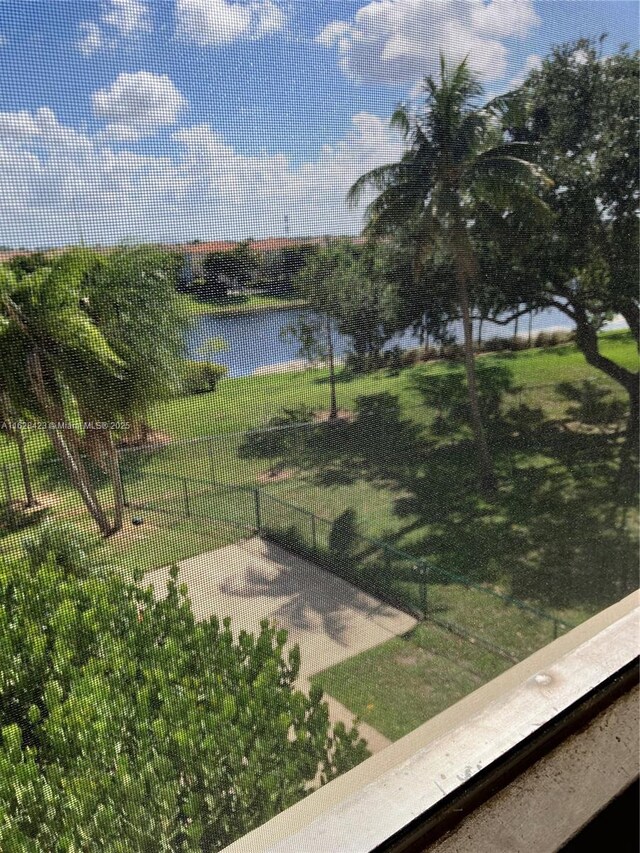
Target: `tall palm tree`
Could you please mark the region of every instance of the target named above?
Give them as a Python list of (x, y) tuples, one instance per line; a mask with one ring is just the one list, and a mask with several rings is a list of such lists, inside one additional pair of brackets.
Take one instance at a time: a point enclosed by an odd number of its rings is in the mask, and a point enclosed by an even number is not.
[(466, 59), (456, 66), (449, 66), (441, 55), (439, 81), (428, 75), (424, 82), (425, 105), (415, 113), (401, 105), (392, 116), (392, 124), (403, 132), (407, 145), (406, 152), (399, 162), (382, 166), (362, 175), (349, 190), (348, 201), (357, 204), (366, 191), (373, 189), (379, 194), (367, 207), (367, 230), (373, 237), (409, 231), (413, 239), (416, 275), (421, 276), (426, 260), (437, 251), (449, 259), (455, 272), (456, 298), (462, 319), (466, 373), (472, 426), (478, 455), (481, 485), (486, 492), (496, 487), (493, 468), (479, 406), (472, 335), (471, 293), (478, 280), (478, 263), (471, 232), (478, 222), (499, 232), (511, 215), (521, 215), (528, 221), (546, 217), (549, 211), (537, 194), (540, 185), (551, 182), (542, 170), (531, 161), (532, 145), (508, 141), (501, 121), (510, 101), (507, 95), (482, 106), (477, 105), (483, 89), (472, 73)]
[[(96, 406), (102, 385), (121, 368), (121, 363), (80, 304), (80, 286), (86, 267), (84, 253), (69, 253), (53, 264), (19, 278), (5, 267), (0, 269), (0, 351), (8, 350), (11, 369), (5, 389), (9, 399), (30, 394), (29, 408), (51, 425), (48, 435), (58, 456), (101, 532), (105, 535), (115, 532), (121, 523), (120, 513), (111, 522), (99, 499), (83, 458), (87, 449), (91, 450), (82, 429), (70, 428), (70, 410), (89, 420), (110, 420), (105, 411)], [(105, 467), (111, 478), (118, 503), (119, 478), (113, 467), (113, 452), (109, 452)], [(109, 450), (114, 451), (110, 434), (99, 437)]]

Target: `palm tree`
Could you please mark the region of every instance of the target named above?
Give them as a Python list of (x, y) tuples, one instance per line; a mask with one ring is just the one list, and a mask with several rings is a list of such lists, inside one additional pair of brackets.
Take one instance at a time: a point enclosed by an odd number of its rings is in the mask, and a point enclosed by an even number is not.
[[(51, 425), (48, 435), (58, 456), (102, 534), (108, 535), (116, 531), (121, 523), (121, 512), (117, 511), (113, 524), (101, 504), (84, 461), (85, 451), (92, 449), (81, 429), (70, 428), (70, 410), (89, 420), (101, 421), (112, 419), (96, 404), (101, 398), (100, 388), (120, 369), (122, 363), (110, 348), (99, 330), (84, 311), (80, 302), (80, 285), (87, 266), (84, 253), (68, 253), (55, 263), (18, 278), (7, 268), (0, 268), (0, 350), (10, 352), (11, 381), (4, 390), (11, 401), (27, 393), (30, 398), (29, 409), (37, 413)], [(107, 450), (106, 469), (114, 485), (116, 509), (119, 503), (118, 494), (121, 490), (118, 473), (114, 471), (114, 449), (110, 433), (98, 437)]]
[[(18, 416), (8, 394), (4, 389), (1, 376), (0, 379), (0, 418), (6, 425), (7, 435), (16, 443), (24, 488), (27, 508), (32, 508), (38, 504), (35, 496), (26, 451), (23, 432), (20, 427), (13, 424), (18, 420)], [(0, 367), (5, 367), (4, 362)]]
[(455, 272), (456, 298), (462, 319), (466, 373), (472, 426), (478, 455), (481, 485), (486, 492), (496, 487), (493, 468), (479, 406), (472, 335), (471, 294), (478, 279), (478, 263), (471, 232), (480, 223), (500, 233), (510, 216), (521, 215), (530, 222), (548, 215), (548, 210), (535, 191), (550, 179), (530, 159), (532, 145), (508, 141), (501, 120), (510, 102), (509, 96), (497, 98), (483, 106), (476, 106), (483, 89), (470, 70), (466, 59), (452, 68), (441, 55), (439, 82), (429, 75), (424, 82), (425, 103), (422, 109), (414, 113), (402, 105), (393, 114), (392, 124), (403, 132), (408, 148), (400, 161), (377, 168), (361, 176), (350, 189), (348, 199), (352, 204), (359, 203), (365, 191), (373, 189), (379, 194), (367, 207), (367, 231), (374, 237), (409, 231), (412, 237), (416, 275), (421, 276), (428, 258), (439, 252), (450, 261)]

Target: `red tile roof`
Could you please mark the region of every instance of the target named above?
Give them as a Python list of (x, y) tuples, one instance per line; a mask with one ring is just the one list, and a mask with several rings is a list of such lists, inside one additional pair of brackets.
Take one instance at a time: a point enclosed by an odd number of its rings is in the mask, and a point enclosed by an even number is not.
[[(249, 245), (254, 251), (265, 252), (306, 245), (324, 245), (327, 237), (315, 237), (302, 238), (272, 237), (249, 241)], [(175, 250), (193, 255), (204, 255), (212, 253), (232, 250), (240, 245), (244, 241), (227, 241), (220, 240), (214, 241), (180, 244), (165, 244), (166, 249)], [(10, 250), (0, 252), (0, 263), (4, 263), (18, 256), (32, 254), (31, 250)], [(364, 237), (352, 237), (342, 238), (336, 237), (328, 239), (347, 239), (356, 244), (364, 244)], [(57, 248), (43, 251), (43, 254), (49, 256), (61, 253), (66, 249)], [(110, 247), (89, 247), (96, 251), (109, 251)]]

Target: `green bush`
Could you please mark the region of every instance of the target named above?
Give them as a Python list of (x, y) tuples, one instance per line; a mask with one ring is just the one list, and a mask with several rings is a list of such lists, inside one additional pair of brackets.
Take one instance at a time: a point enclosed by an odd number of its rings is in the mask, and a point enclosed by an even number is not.
[(218, 383), (227, 374), (227, 367), (208, 361), (200, 361), (186, 360), (183, 366), (182, 386), (183, 391), (186, 395), (205, 393), (215, 391)]
[(0, 849), (6, 852), (99, 851), (124, 853), (172, 851), (216, 851), (303, 797), (317, 782), (324, 783), (368, 755), (363, 740), (340, 724), (330, 728), (327, 707), (314, 687), (308, 696), (294, 689), (300, 662), (297, 647), (284, 656), (286, 632), (273, 629), (264, 619), (256, 636), (242, 632), (234, 638), (228, 619), (197, 622), (174, 568), (162, 601), (107, 567), (96, 573), (87, 547), (51, 530), (18, 561), (0, 561)]
[(539, 332), (535, 339), (534, 346), (544, 348), (571, 342), (575, 339), (575, 332), (569, 331), (556, 330), (554, 331), (543, 331)]

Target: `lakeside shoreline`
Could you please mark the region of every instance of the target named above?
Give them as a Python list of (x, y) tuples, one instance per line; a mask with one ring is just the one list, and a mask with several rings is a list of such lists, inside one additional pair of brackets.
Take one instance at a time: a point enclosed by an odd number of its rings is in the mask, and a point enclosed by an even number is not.
[[(293, 373), (322, 368), (325, 364), (319, 361), (310, 362), (303, 358), (299, 358), (275, 364), (262, 366), (252, 371), (248, 376), (262, 376), (281, 373)], [(626, 329), (626, 323), (622, 315), (618, 315), (601, 329), (601, 333), (620, 331)], [(544, 333), (554, 333), (574, 331), (561, 326), (552, 326), (537, 331), (534, 336)], [(476, 351), (476, 356), (480, 357), (496, 354), (490, 351)], [(514, 336), (519, 340), (528, 340), (528, 332), (524, 332)], [(335, 359), (335, 367), (341, 367), (344, 363), (344, 358)], [(427, 364), (443, 360), (438, 358), (434, 358), (423, 362)], [(239, 377), (227, 377), (224, 381)], [(529, 349), (536, 349), (535, 343)], [(557, 344), (561, 346), (565, 344)]]
[(308, 307), (308, 301), (301, 298), (293, 298), (284, 302), (281, 298), (253, 296), (248, 299), (265, 300), (258, 303), (251, 302), (226, 305), (219, 305), (207, 302), (201, 302), (187, 295), (187, 308), (191, 317), (196, 318), (209, 316), (219, 318), (252, 315), (275, 311), (283, 311)]

